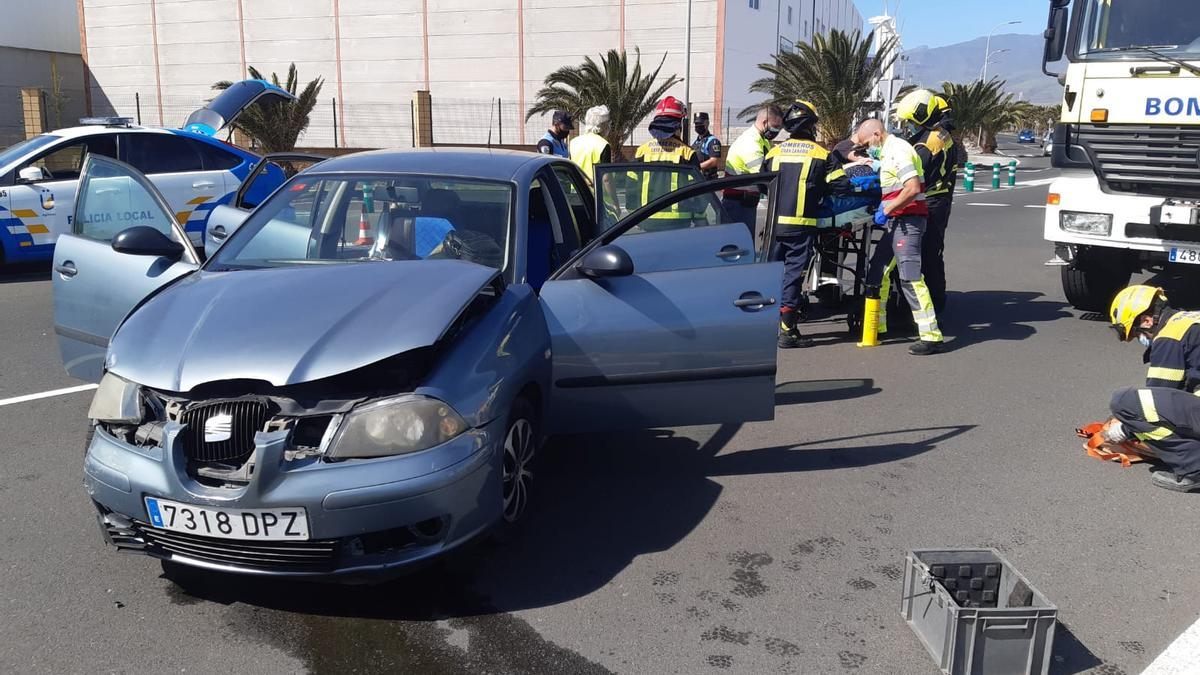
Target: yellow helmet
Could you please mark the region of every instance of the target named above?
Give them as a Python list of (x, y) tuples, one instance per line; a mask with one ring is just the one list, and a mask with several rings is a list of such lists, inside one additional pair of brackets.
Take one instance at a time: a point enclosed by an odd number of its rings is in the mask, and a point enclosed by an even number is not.
[(896, 116), (901, 121), (909, 121), (919, 126), (929, 126), (939, 121), (949, 108), (948, 102), (942, 97), (926, 89), (918, 89), (906, 94), (896, 105)]
[(1167, 298), (1162, 288), (1145, 285), (1133, 285), (1122, 290), (1114, 297), (1110, 309), (1110, 323), (1124, 342), (1132, 339), (1135, 325), (1139, 317), (1154, 307), (1156, 300), (1166, 302)]

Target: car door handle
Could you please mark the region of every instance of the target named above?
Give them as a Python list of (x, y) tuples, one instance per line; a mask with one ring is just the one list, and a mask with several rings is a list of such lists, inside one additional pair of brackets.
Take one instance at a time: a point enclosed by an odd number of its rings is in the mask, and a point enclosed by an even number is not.
[(735, 261), (746, 255), (750, 254), (750, 251), (735, 245), (729, 244), (722, 247), (716, 254), (717, 257), (727, 261)]
[(733, 301), (734, 306), (747, 311), (758, 311), (766, 307), (773, 306), (776, 302), (776, 298), (768, 298), (757, 292), (746, 292), (741, 295), (738, 300)]
[(73, 277), (79, 272), (73, 262), (68, 260), (59, 265), (55, 266), (55, 270), (63, 276), (67, 278)]
[(226, 230), (223, 226), (217, 225), (210, 230), (210, 234), (214, 240), (221, 240), (225, 239), (227, 235)]
[(192, 187), (196, 189), (203, 189), (212, 188), (216, 185), (214, 182), (204, 181), (197, 181), (192, 183)]

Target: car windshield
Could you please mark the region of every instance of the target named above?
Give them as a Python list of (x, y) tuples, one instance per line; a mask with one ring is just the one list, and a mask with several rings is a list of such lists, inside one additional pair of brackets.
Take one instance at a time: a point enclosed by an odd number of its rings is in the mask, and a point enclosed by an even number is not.
[(17, 160), (31, 152), (46, 146), (60, 139), (61, 137), (48, 134), (43, 134), (28, 139), (12, 145), (0, 152), (0, 170)]
[(1087, 59), (1147, 59), (1146, 47), (1175, 58), (1200, 58), (1200, 4), (1193, 0), (1085, 0), (1079, 4), (1084, 12), (1078, 44), (1078, 55)]
[(294, 265), (430, 259), (462, 259), (498, 269), (505, 265), (513, 190), (509, 183), (468, 179), (402, 175), (349, 177), (299, 174), (247, 218), (245, 224), (216, 252), (207, 268), (213, 270), (246, 269)]

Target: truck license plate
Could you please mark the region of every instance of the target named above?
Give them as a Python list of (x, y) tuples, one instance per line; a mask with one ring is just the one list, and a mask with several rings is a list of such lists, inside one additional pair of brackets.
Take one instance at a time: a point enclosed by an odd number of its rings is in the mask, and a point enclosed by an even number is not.
[(233, 509), (204, 507), (146, 496), (145, 503), (151, 524), (157, 528), (210, 537), (249, 540), (307, 540), (309, 535), (305, 508), (300, 507), (276, 509)]
[(1185, 248), (1171, 247), (1169, 254), (1169, 261), (1174, 263), (1195, 264), (1200, 264), (1200, 249), (1194, 248)]

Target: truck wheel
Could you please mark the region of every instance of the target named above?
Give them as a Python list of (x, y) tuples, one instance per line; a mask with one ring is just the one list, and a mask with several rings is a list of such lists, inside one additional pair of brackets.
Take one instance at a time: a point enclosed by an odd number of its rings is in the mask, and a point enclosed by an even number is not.
[(1062, 267), (1061, 278), (1065, 297), (1070, 304), (1081, 311), (1096, 312), (1106, 312), (1114, 296), (1129, 283), (1132, 271), (1123, 259), (1108, 255), (1104, 261), (1081, 261), (1074, 266)]

